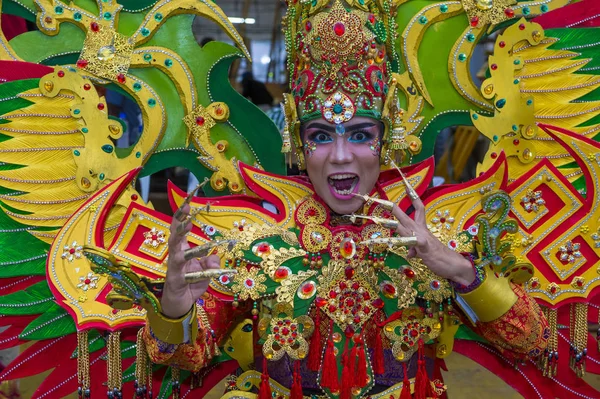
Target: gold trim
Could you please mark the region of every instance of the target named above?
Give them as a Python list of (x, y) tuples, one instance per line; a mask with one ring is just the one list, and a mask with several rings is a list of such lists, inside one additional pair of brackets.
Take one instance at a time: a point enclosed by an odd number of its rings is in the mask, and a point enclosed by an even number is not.
[(148, 310), (147, 318), (153, 333), (155, 337), (164, 342), (171, 344), (181, 344), (187, 342), (195, 342), (198, 333), (197, 320), (197, 307), (194, 305), (185, 315), (177, 319), (170, 319), (161, 313), (155, 313)]
[(497, 319), (506, 313), (517, 301), (517, 297), (510, 287), (509, 280), (505, 278), (501, 278), (489, 275), (487, 270), (486, 277), (482, 283), (472, 291), (468, 293), (459, 295), (475, 313), (481, 322), (489, 322)]

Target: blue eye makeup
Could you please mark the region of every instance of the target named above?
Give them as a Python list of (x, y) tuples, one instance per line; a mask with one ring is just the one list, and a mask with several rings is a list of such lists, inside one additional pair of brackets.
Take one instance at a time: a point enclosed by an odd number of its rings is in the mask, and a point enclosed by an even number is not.
[(372, 133), (361, 131), (355, 131), (357, 132), (352, 132), (349, 134), (348, 141), (354, 143), (365, 143), (369, 141), (373, 140), (374, 136)]
[(329, 134), (321, 131), (317, 131), (309, 135), (309, 139), (313, 142), (319, 144), (332, 142), (333, 141), (333, 137)]

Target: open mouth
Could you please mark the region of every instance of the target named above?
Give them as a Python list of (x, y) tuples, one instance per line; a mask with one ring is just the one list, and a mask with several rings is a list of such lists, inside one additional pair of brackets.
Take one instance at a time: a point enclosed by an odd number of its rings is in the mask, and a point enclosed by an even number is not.
[(330, 186), (336, 194), (346, 196), (350, 195), (356, 187), (359, 181), (359, 177), (355, 174), (349, 174), (333, 174), (328, 177), (328, 182)]

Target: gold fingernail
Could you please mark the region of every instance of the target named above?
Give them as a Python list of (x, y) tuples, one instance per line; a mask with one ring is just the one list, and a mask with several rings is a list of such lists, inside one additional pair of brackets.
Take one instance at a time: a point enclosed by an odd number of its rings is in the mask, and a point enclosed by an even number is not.
[(402, 172), (395, 162), (391, 159), (391, 164), (398, 172), (402, 178), (407, 192), (407, 194), (411, 200), (415, 200), (420, 198), (418, 194), (411, 185), (406, 177)]

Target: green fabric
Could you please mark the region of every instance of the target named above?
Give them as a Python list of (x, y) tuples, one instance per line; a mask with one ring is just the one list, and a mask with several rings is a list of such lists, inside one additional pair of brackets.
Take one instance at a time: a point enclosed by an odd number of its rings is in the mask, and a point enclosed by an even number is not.
[(19, 338), (29, 340), (40, 340), (59, 337), (76, 332), (75, 322), (67, 311), (58, 305), (53, 303), (51, 307), (30, 323), (19, 336)]
[(43, 313), (54, 307), (54, 297), (48, 286), (47, 281), (41, 281), (31, 286), (24, 290), (0, 297), (0, 314), (7, 315), (29, 315)]

